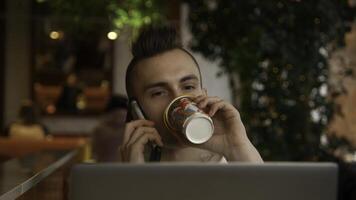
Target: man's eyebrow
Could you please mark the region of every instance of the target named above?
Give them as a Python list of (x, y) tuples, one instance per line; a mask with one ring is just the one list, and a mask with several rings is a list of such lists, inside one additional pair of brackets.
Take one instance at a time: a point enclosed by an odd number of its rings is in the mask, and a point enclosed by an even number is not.
[(155, 82), (157, 83), (153, 83), (148, 85), (144, 87), (144, 91), (145, 91), (152, 88), (158, 87), (162, 87), (167, 86), (167, 83), (165, 82)]
[(181, 83), (186, 81), (193, 80), (197, 80), (198, 81), (199, 80), (197, 76), (193, 74), (189, 75), (188, 75), (180, 79), (180, 81)]
[[(164, 87), (168, 85), (168, 83), (166, 82), (155, 82), (157, 83), (153, 83), (148, 85), (144, 87), (144, 91), (145, 91), (152, 88), (159, 87)], [(189, 75), (188, 75), (184, 77), (179, 80), (180, 83), (191, 80), (195, 80), (197, 81), (199, 80), (197, 76), (193, 74)]]

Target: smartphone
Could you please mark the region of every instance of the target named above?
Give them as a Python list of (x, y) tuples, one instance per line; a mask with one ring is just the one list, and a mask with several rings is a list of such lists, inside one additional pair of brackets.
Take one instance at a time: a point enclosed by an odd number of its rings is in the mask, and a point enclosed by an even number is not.
[[(131, 108), (131, 114), (134, 120), (135, 119), (146, 119), (145, 115), (140, 106), (136, 100), (132, 100), (130, 104)], [(152, 162), (156, 161), (160, 161), (161, 157), (161, 147), (158, 146), (158, 145), (151, 142), (150, 141), (148, 145), (150, 146), (151, 150), (149, 161), (153, 161)]]
[(146, 119), (140, 106), (137, 102), (136, 100), (132, 100), (131, 103), (131, 108), (132, 114), (131, 112), (133, 119)]

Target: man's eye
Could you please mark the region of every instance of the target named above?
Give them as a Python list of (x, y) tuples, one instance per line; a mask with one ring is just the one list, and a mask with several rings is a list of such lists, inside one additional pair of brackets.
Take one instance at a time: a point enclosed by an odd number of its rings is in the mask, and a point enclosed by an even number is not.
[(158, 92), (154, 92), (150, 95), (153, 97), (162, 96), (166, 93), (163, 91), (156, 91)]
[(183, 89), (188, 90), (194, 90), (195, 88), (195, 86), (189, 85), (183, 87), (185, 88)]

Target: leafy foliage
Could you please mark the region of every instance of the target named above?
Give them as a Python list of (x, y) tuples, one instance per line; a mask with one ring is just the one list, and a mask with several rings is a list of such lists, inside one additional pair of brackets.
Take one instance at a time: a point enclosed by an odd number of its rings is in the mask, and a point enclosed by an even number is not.
[[(355, 13), (346, 0), (273, 0), (269, 1), (257, 0), (186, 0), (190, 7), (189, 19), (193, 36), (191, 46), (193, 50), (198, 51), (207, 57), (213, 59), (221, 58), (221, 66), (222, 72), (228, 75), (230, 79), (233, 96), (241, 99), (240, 111), (251, 139), (266, 160), (316, 160), (320, 154), (320, 136), (325, 133), (327, 124), (332, 115), (332, 103), (328, 99), (328, 76), (329, 72), (328, 59), (331, 52), (344, 45), (344, 34), (348, 32)], [(237, 75), (240, 82), (235, 82)]]
[(161, 0), (127, 0), (123, 1), (111, 0), (74, 0), (70, 1), (62, 0), (53, 0), (48, 1), (50, 9), (54, 11), (53, 18), (61, 19), (58, 22), (60, 27), (64, 29), (68, 33), (74, 33), (71, 37), (77, 37), (79, 40), (82, 35), (93, 34), (95, 35), (101, 32), (115, 30), (119, 33), (125, 27), (129, 27), (135, 30), (139, 29), (142, 26), (152, 23), (156, 23), (164, 19), (164, 5)]

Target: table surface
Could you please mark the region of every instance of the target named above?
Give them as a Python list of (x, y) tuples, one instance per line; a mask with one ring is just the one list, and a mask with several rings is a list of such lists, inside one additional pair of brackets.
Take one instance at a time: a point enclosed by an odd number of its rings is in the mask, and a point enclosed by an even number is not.
[(20, 196), (61, 167), (67, 163), (78, 154), (76, 150), (68, 150), (66, 151), (46, 151), (37, 153), (20, 158), (15, 158), (2, 163), (0, 163), (0, 200), (4, 200), (15, 199)]
[(47, 151), (60, 151), (76, 149), (82, 147), (87, 144), (89, 141), (88, 137), (66, 137), (51, 137), (47, 139), (41, 140), (36, 140), (20, 139), (12, 138), (0, 137), (0, 162), (2, 157), (8, 158), (15, 157), (21, 157), (36, 153), (36, 152)]

